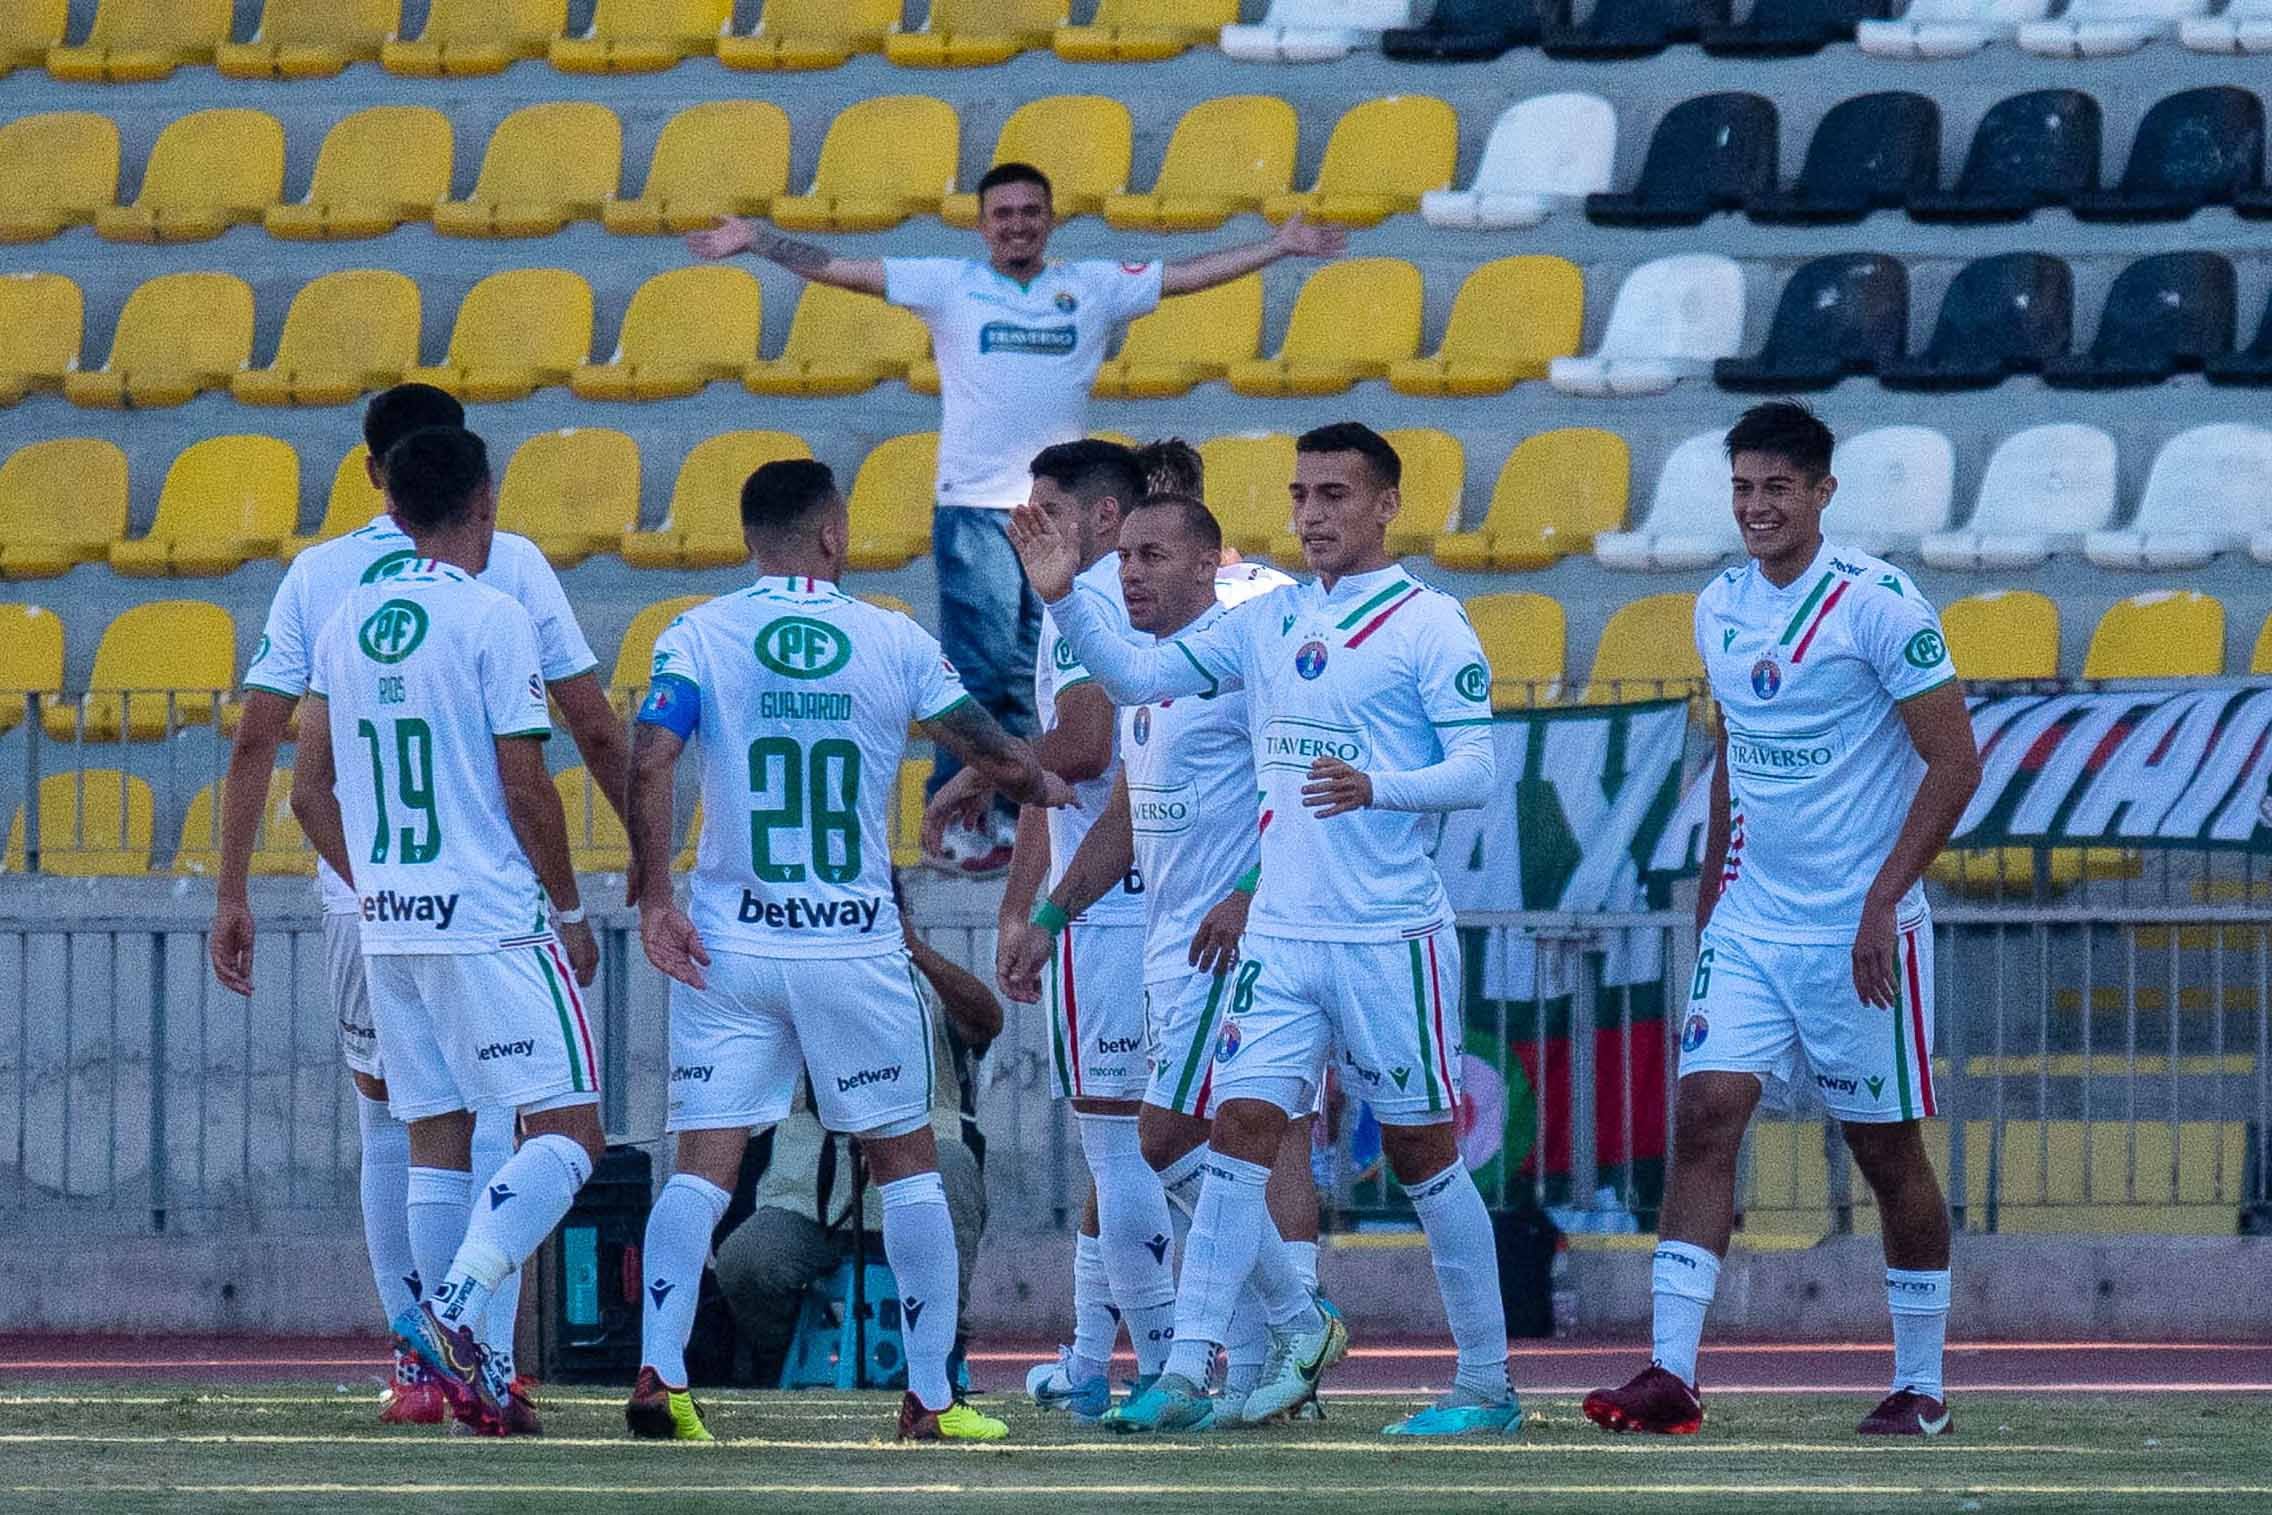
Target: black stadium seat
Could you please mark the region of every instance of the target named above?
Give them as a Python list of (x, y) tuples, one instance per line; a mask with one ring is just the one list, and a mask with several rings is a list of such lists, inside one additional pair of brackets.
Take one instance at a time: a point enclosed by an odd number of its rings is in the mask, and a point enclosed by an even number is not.
[(2071, 210), (2081, 220), (2127, 222), (2183, 219), (2205, 206), (2233, 203), (2236, 196), (2254, 188), (2262, 176), (2264, 157), (2264, 110), (2256, 94), (2228, 85), (2182, 91), (2157, 102), (2142, 119), (2119, 187), (2075, 195)]
[(1848, 374), (1871, 373), (1902, 354), (1906, 344), (1909, 287), (1906, 268), (1897, 260), (1879, 253), (1841, 254), (1814, 260), (1797, 269), (1783, 290), (1765, 346), (1755, 357), (1718, 359), (1713, 375), (1720, 388), (1742, 391), (1781, 392), (1827, 388)]
[(2064, 204), (2098, 186), (2102, 114), (2096, 98), (2077, 90), (2044, 90), (2010, 97), (1991, 107), (1975, 133), (1958, 184), (1952, 191), (1926, 191), (1910, 197), (1909, 214), (1920, 221), (1967, 222), (2022, 220), (2037, 208)]
[(1752, 220), (1769, 224), (1817, 224), (1860, 221), (1876, 208), (1902, 208), (1912, 194), (1938, 187), (1940, 116), (1935, 102), (1917, 93), (1896, 91), (1857, 96), (1837, 103), (1824, 117), (1812, 137), (1802, 169), (1792, 187), (1755, 196), (1746, 207)]
[(1639, 179), (1630, 192), (1588, 195), (1585, 209), (1589, 219), (1601, 224), (1631, 226), (1696, 225), (1717, 210), (1739, 210), (1748, 199), (1771, 190), (1776, 183), (1778, 135), (1776, 108), (1762, 95), (1727, 92), (1683, 101), (1662, 118), (1652, 138)]
[(1621, 59), (1655, 55), (1671, 44), (1698, 42), (1704, 26), (1724, 23), (1728, 18), (1728, 0), (1595, 0), (1584, 24), (1572, 24), (1573, 0), (1556, 0), (1543, 34), (1542, 49), (1550, 57), (1568, 59)]
[(2237, 352), (2208, 358), (2203, 365), (2204, 372), (2211, 384), (2259, 387), (2272, 386), (2272, 301), (2268, 301), (2265, 311), (2253, 340), (2247, 348)]
[(1701, 40), (1706, 53), (1739, 56), (1800, 56), (1813, 54), (1834, 43), (1854, 41), (1859, 21), (1891, 19), (1893, 8), (1891, 0), (1758, 0), (1744, 23), (1705, 26)]
[(1964, 266), (1942, 299), (1932, 339), (1924, 353), (1890, 360), (1880, 367), (1880, 382), (1893, 389), (1940, 390), (1991, 387), (2011, 373), (2038, 370), (2048, 358), (2068, 352), (2072, 326), (2072, 273), (2065, 261), (2043, 254), (2015, 253), (1981, 259)]
[(1426, 25), (1388, 30), (1382, 37), (1382, 51), (1389, 57), (1414, 61), (1460, 61), (1496, 59), (1513, 48), (1537, 46), (1542, 32), (1536, 9), (1526, 0), (1440, 0)]
[(2179, 252), (2141, 258), (2121, 271), (2109, 293), (2089, 352), (2047, 359), (2042, 368), (2046, 384), (2064, 388), (2113, 388), (2158, 383), (2180, 370), (2200, 369), (2209, 359), (2231, 353), (2236, 329), (2236, 277), (2233, 265), (2223, 256), (2205, 252)]

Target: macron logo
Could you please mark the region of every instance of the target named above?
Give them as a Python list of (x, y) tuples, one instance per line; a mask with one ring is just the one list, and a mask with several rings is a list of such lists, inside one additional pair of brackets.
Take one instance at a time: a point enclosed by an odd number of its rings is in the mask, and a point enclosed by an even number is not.
[(374, 923), (430, 922), (440, 931), (448, 931), (459, 904), (460, 895), (412, 895), (383, 890), (361, 898), (361, 914), (364, 921)]
[(477, 1061), (486, 1062), (511, 1057), (527, 1057), (533, 1053), (534, 1040), (521, 1040), (512, 1042), (497, 1042), (486, 1044), (477, 1049)]

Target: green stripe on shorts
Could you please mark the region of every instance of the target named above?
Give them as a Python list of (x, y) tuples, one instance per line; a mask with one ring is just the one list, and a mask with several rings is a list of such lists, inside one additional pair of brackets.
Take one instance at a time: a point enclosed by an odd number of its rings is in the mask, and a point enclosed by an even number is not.
[(562, 1036), (567, 1049), (573, 1092), (586, 1092), (582, 1058), (556, 972), (545, 949), (531, 947), (532, 954), (538, 962), (554, 1004)]
[(1202, 1016), (1201, 1026), (1189, 1049), (1174, 1095), (1174, 1107), (1179, 1113), (1185, 1111), (1186, 1101), (1200, 1068), (1207, 1060), (1214, 1035), (1213, 1028), (1220, 1005), (1226, 974), (1218, 971), (1214, 976)]
[(1440, 1087), (1435, 1075), (1435, 1059), (1427, 1000), (1423, 960), (1420, 941), (1408, 941), (1416, 1015), (1419, 1028), (1419, 1044), (1422, 1069), (1429, 1098), (1429, 1111), (1434, 1112), (1443, 1109)]
[(1908, 1060), (1903, 989), (1905, 978), (1901, 935), (1897, 934), (1895, 944), (1894, 1000), (1892, 1019), (1896, 1081), (1901, 1110), (1901, 1118), (1905, 1121), (1915, 1119)]

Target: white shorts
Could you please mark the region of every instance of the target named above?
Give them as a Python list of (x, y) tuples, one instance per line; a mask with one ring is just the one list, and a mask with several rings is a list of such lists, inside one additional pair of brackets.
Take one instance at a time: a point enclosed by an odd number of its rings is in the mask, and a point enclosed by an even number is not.
[(926, 1002), (914, 981), (912, 962), (904, 950), (847, 958), (768, 958), (714, 949), (700, 992), (674, 980), (670, 986), (668, 1131), (751, 1128), (776, 1124), (791, 1112), (800, 1078), (809, 1073), (815, 1110), (824, 1126), (837, 1132), (902, 1134), (928, 1120), (933, 1097), (932, 1035)]
[(1841, 1121), (1867, 1123), (1903, 1122), (1937, 1114), (1930, 1063), (1934, 1021), (1933, 935), (1929, 915), (1899, 926), (1896, 939), (1897, 1004), (1891, 1009), (1861, 1004), (1853, 986), (1850, 944), (1775, 942), (1708, 925), (1699, 942), (1697, 965), (1681, 1030), (1679, 1072), (1723, 1071), (1753, 1073), (1764, 1083), (1791, 1085), (1810, 1075), (1828, 1110)]
[(1214, 1104), (1212, 1093), (1215, 1047), (1236, 974), (1236, 965), (1227, 973), (1204, 973), (1195, 971), (1145, 984), (1144, 1001), (1151, 1072), (1143, 1101), (1152, 1107), (1211, 1120)]
[(358, 918), (352, 914), (325, 914), (323, 929), (327, 980), (335, 1008), (343, 1059), (353, 1072), (374, 1079), (384, 1080), (383, 1063), (373, 1018), (363, 958)]
[(593, 1040), (574, 978), (556, 941), (472, 954), (365, 954), (364, 961), (392, 1113), (404, 1122), (460, 1110), (562, 1106), (598, 1100), (598, 1081)]
[(1447, 925), (1411, 939), (1387, 942), (1310, 941), (1246, 933), (1214, 1055), (1212, 1099), (1263, 1098), (1297, 1118), (1315, 1110), (1321, 1064), (1337, 1050), (1345, 1090), (1367, 1102), (1383, 1125), (1426, 1125), (1452, 1120), (1460, 1095), (1460, 1050), (1464, 1034), (1461, 956), (1456, 931)]
[(1059, 1097), (1136, 1101), (1144, 1096), (1148, 1080), (1148, 1045), (1143, 978), (1145, 931), (1141, 925), (1095, 925), (1076, 922), (1063, 928), (1045, 983), (1045, 996), (1051, 1016), (1055, 1084)]

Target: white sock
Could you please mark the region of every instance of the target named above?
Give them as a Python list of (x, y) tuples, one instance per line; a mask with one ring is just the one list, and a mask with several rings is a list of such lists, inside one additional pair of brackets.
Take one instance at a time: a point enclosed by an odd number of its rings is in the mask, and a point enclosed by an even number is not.
[(1307, 1289), (1313, 1294), (1318, 1292), (1318, 1267), (1319, 1245), (1315, 1240), (1294, 1241), (1288, 1239), (1284, 1244), (1290, 1264)]
[(1456, 1157), (1450, 1166), (1416, 1185), (1405, 1185), (1405, 1192), (1426, 1232), (1431, 1258), (1458, 1359), (1455, 1385), (1490, 1399), (1503, 1398), (1508, 1391), (1507, 1360), (1508, 1343), (1494, 1237), (1488, 1210), (1463, 1161)]
[(505, 1275), (531, 1256), (563, 1218), (591, 1171), (590, 1159), (581, 1144), (564, 1135), (544, 1134), (529, 1138), (483, 1191), (467, 1224), (466, 1235), (436, 1296), (439, 1316), (447, 1323), (462, 1326), (483, 1318), (488, 1299)]
[[(514, 1151), (518, 1112), (510, 1108), (494, 1107), (478, 1111), (471, 1146), (473, 1193), (483, 1194)], [(514, 1375), (514, 1343), (521, 1293), (521, 1271), (516, 1266), (492, 1292), (479, 1334), (500, 1373), (508, 1379)]]
[(1205, 1180), (1194, 1218), (1185, 1259), (1176, 1319), (1176, 1341), (1165, 1370), (1204, 1384), (1218, 1347), (1229, 1337), (1229, 1321), (1242, 1290), (1252, 1283), (1269, 1326), (1276, 1328), (1314, 1326), (1317, 1314), (1310, 1294), (1302, 1288), (1285, 1256), (1283, 1245), (1264, 1246), (1264, 1238), (1277, 1239), (1267, 1213), (1267, 1168), (1207, 1149)]
[(411, 1242), (408, 1217), (409, 1165), (409, 1134), (407, 1125), (393, 1118), (385, 1103), (356, 1094), (361, 1138), (360, 1196), (367, 1253), (382, 1310), (389, 1321), (418, 1302), (419, 1270)]
[(1209, 1147), (1203, 1142), (1160, 1170), (1158, 1176), (1171, 1207), (1188, 1218), (1195, 1212), (1203, 1180), (1203, 1171)]
[(1692, 1387), (1696, 1385), (1696, 1364), (1705, 1317), (1716, 1292), (1721, 1260), (1707, 1250), (1686, 1242), (1660, 1242), (1653, 1255), (1652, 1284), (1654, 1310), (1653, 1356), (1656, 1363)]
[(643, 1243), (642, 1366), (653, 1367), (666, 1386), (682, 1390), (688, 1383), (683, 1353), (692, 1330), (713, 1234), (731, 1198), (729, 1192), (694, 1174), (678, 1173), (667, 1181), (650, 1210)]
[(1168, 1206), (1159, 1178), (1142, 1156), (1135, 1116), (1078, 1115), (1083, 1150), (1096, 1188), (1101, 1253), (1113, 1297), (1135, 1353), (1140, 1376), (1160, 1372), (1175, 1332), (1176, 1284), (1170, 1253), (1172, 1242)]
[(459, 1247), (464, 1243), (470, 1214), (472, 1177), (468, 1171), (415, 1166), (407, 1168), (405, 1206), (406, 1232), (424, 1298), (433, 1299)]
[(1886, 1279), (1895, 1350), (1893, 1391), (1907, 1388), (1936, 1400), (1944, 1400), (1943, 1357), (1951, 1288), (1949, 1270), (1907, 1270), (1887, 1268)]
[(943, 1410), (952, 1403), (947, 1366), (958, 1328), (958, 1253), (944, 1183), (936, 1170), (912, 1175), (880, 1186), (884, 1247), (899, 1293), (910, 1390), (926, 1409)]
[(1251, 1391), (1258, 1381), (1269, 1350), (1269, 1335), (1260, 1299), (1251, 1283), (1240, 1292), (1228, 1326), (1228, 1338), (1223, 1345), (1226, 1361), (1224, 1388), (1228, 1394), (1243, 1395)]
[(1074, 1312), (1073, 1371), (1076, 1381), (1084, 1382), (1108, 1374), (1110, 1360), (1119, 1329), (1119, 1318), (1113, 1304), (1098, 1237), (1078, 1232), (1074, 1268)]

